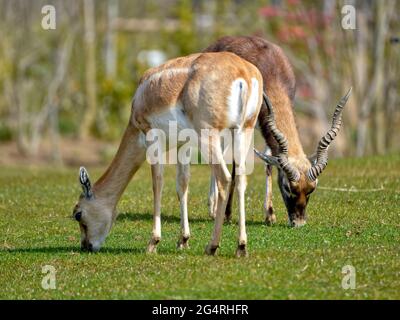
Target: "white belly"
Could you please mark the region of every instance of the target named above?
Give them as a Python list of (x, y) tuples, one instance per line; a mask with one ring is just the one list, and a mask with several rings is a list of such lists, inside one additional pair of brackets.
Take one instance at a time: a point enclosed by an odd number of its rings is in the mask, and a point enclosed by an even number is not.
[(182, 145), (186, 141), (181, 141), (179, 135), (184, 129), (195, 130), (191, 122), (187, 117), (180, 103), (179, 102), (176, 106), (172, 106), (167, 110), (157, 114), (149, 116), (147, 119), (152, 129), (156, 129), (162, 131), (165, 135), (166, 140), (169, 144), (169, 148), (170, 148)]

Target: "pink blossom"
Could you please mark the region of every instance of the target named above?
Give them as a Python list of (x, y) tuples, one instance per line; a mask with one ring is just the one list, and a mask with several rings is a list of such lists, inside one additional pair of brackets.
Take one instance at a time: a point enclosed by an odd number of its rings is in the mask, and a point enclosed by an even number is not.
[(288, 5), (293, 5), (291, 6), (297, 5), (301, 2), (298, 0), (287, 0)]
[(279, 9), (277, 7), (273, 6), (268, 6), (259, 9), (259, 13), (261, 16), (269, 18), (270, 17), (275, 17), (279, 15)]

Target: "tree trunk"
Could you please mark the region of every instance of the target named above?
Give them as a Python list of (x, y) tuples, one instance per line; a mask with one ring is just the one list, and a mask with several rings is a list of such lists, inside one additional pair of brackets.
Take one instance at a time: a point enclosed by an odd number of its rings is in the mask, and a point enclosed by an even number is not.
[(116, 73), (116, 59), (117, 55), (116, 50), (116, 34), (112, 27), (113, 22), (118, 16), (118, 0), (109, 0), (107, 10), (107, 20), (106, 43), (105, 62), (106, 72), (107, 78), (114, 78)]
[(365, 152), (367, 139), (368, 127), (368, 118), (366, 117), (360, 117), (357, 127), (357, 133), (356, 152), (356, 156), (359, 157), (363, 156)]
[(32, 122), (32, 127), (31, 131), (30, 144), (32, 154), (35, 155), (38, 153), (40, 140), (46, 124), (46, 120), (49, 120), (49, 132), (51, 136), (53, 160), (59, 161), (61, 158), (59, 150), (59, 124), (58, 119), (59, 105), (58, 92), (64, 81), (67, 72), (75, 36), (75, 31), (73, 31), (67, 37), (63, 44), (60, 44), (60, 48), (57, 51), (56, 66), (55, 74), (48, 87), (47, 95), (44, 106), (36, 116)]
[[(374, 41), (371, 47), (373, 51), (373, 60), (374, 62), (372, 75), (372, 79), (364, 94), (364, 98), (361, 105), (359, 116), (360, 117), (357, 132), (357, 156), (362, 156), (365, 154), (366, 144), (366, 137), (368, 129), (367, 123), (371, 115), (371, 111), (374, 104), (379, 108), (383, 107), (377, 104), (383, 100), (378, 98), (382, 90), (384, 66), (385, 61), (384, 58), (385, 40), (386, 36), (387, 16), (385, 8), (385, 1), (376, 1), (376, 21)], [(384, 133), (382, 139), (379, 132), (379, 140), (378, 144), (381, 144), (381, 140), (384, 140)], [(381, 127), (382, 125), (381, 120), (379, 120)], [(378, 132), (374, 132), (375, 136)], [(383, 128), (380, 129), (384, 132)]]
[(387, 127), (385, 121), (385, 109), (384, 100), (385, 83), (384, 79), (385, 65), (385, 47), (387, 31), (388, 31), (389, 17), (390, 13), (393, 9), (393, 3), (389, 3), (386, 1), (377, 1), (376, 19), (377, 23), (376, 38), (376, 42), (375, 46), (380, 46), (379, 50), (376, 49), (374, 58), (375, 62), (379, 67), (377, 71), (378, 75), (375, 108), (375, 132), (374, 136), (375, 140), (375, 152), (378, 154), (384, 154), (386, 151), (386, 133)]
[(89, 136), (91, 128), (96, 118), (97, 101), (96, 92), (96, 66), (95, 43), (95, 23), (94, 0), (84, 0), (84, 26), (85, 30), (84, 34), (85, 54), (85, 69), (86, 99), (87, 107), (80, 126), (80, 138), (85, 138)]
[(59, 137), (60, 139), (59, 130), (59, 108), (58, 104), (54, 104), (56, 105), (51, 106), (51, 110), (49, 116), (49, 129), (51, 141), (51, 161), (57, 164), (61, 165), (62, 163), (62, 159), (60, 150)]

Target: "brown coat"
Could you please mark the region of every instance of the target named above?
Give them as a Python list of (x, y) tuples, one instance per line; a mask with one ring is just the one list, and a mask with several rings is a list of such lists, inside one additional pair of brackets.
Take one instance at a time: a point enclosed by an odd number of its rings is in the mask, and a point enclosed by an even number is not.
[[(260, 71), (263, 78), (264, 90), (270, 99), (275, 111), (277, 126), (285, 135), (289, 141), (289, 156), (299, 156), (304, 157), (304, 153), (300, 143), (292, 109), (296, 86), (295, 78), (292, 67), (284, 53), (280, 47), (259, 37), (251, 36), (227, 36), (221, 38), (216, 42), (205, 49), (204, 52), (218, 52), (225, 51), (232, 52), (255, 65)], [(261, 132), (266, 142), (272, 150), (272, 154), (276, 155), (278, 151), (278, 147), (276, 142), (267, 128), (266, 124), (266, 116), (268, 112), (265, 107), (262, 107), (259, 114), (258, 120)]]

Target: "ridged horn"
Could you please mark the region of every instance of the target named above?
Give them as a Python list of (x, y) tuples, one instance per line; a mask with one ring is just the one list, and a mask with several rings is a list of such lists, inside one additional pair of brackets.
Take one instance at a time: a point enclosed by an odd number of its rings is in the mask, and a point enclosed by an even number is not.
[(263, 99), (266, 106), (268, 110), (267, 124), (274, 138), (277, 142), (279, 146), (279, 153), (277, 159), (279, 166), (286, 174), (289, 180), (295, 182), (300, 179), (300, 175), (299, 170), (289, 163), (288, 158), (288, 142), (286, 138), (282, 132), (278, 129), (276, 125), (274, 111), (272, 105), (269, 100), (266, 94), (263, 91)]
[(268, 155), (259, 151), (255, 148), (254, 147), (254, 151), (256, 155), (266, 163), (270, 165), (279, 166), (279, 163), (277, 158), (271, 155)]
[(307, 176), (310, 181), (315, 181), (325, 168), (328, 162), (328, 149), (330, 144), (336, 137), (341, 127), (342, 123), (342, 113), (343, 109), (347, 102), (352, 92), (352, 88), (350, 88), (346, 94), (346, 95), (342, 97), (337, 106), (334, 113), (331, 127), (329, 131), (323, 136), (319, 142), (316, 154), (316, 163), (308, 170)]

